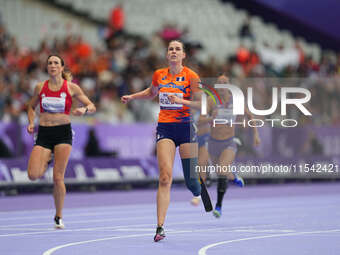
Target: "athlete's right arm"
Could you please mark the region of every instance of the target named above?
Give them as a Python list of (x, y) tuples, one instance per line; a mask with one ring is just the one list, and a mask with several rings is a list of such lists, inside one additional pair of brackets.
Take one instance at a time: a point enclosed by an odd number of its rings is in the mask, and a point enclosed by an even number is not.
[(34, 93), (29, 103), (28, 104), (27, 109), (28, 119), (29, 125), (28, 123), (27, 129), (28, 133), (32, 134), (34, 131), (34, 126), (35, 112), (35, 108), (37, 105), (39, 101), (39, 94), (41, 90), (42, 84), (40, 83), (35, 87), (34, 92)]
[(132, 100), (137, 99), (152, 99), (158, 95), (158, 87), (151, 84), (148, 88), (140, 92), (135, 93), (130, 95), (126, 95), (121, 97), (121, 102), (125, 104)]

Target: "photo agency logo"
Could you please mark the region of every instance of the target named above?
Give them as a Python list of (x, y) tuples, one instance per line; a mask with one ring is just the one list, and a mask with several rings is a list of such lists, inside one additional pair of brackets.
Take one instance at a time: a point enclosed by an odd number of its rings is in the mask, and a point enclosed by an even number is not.
[[(245, 104), (245, 96), (242, 90), (234, 84), (214, 84), (214, 87), (201, 83), (198, 87), (204, 92), (201, 96), (201, 115), (208, 115), (208, 110), (207, 95), (209, 95), (213, 102), (217, 110), (217, 114), (213, 120), (213, 127), (220, 125), (226, 125), (233, 126), (237, 125), (253, 127), (261, 127), (268, 123), (273, 127), (279, 125), (282, 127), (296, 127), (298, 124), (298, 119), (287, 118), (287, 105), (293, 105), (305, 116), (312, 116), (311, 112), (303, 105), (310, 101), (311, 97), (311, 93), (308, 89), (300, 87), (272, 87), (272, 103), (269, 109), (256, 109), (254, 105), (254, 95), (252, 86), (247, 88), (247, 104)], [(245, 116), (246, 112), (245, 105), (250, 113), (257, 116), (264, 116), (264, 118), (257, 118), (236, 120), (236, 115)], [(229, 91), (231, 95), (228, 105), (221, 99), (222, 95), (216, 89), (220, 91), (225, 89)], [(281, 110), (280, 115), (284, 118), (268, 118), (276, 112), (279, 102), (278, 103), (280, 97), (280, 106)], [(292, 98), (293, 93), (296, 98)]]

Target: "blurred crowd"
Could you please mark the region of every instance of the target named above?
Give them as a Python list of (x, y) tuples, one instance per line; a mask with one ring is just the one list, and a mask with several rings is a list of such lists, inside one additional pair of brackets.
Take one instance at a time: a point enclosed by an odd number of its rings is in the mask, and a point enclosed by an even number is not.
[[(254, 48), (241, 45), (233, 55), (222, 62), (212, 56), (207, 60), (203, 62), (199, 60), (198, 54), (205, 49), (199, 43), (187, 41), (186, 36), (190, 31), (179, 31), (173, 26), (168, 25), (162, 28), (150, 38), (145, 38), (127, 33), (121, 28), (116, 31), (110, 31), (104, 40), (107, 47), (96, 48), (84, 41), (80, 35), (69, 35), (64, 38), (48, 38), (42, 41), (37, 49), (20, 48), (15, 37), (9, 33), (4, 25), (0, 23), (0, 122), (7, 122), (15, 121), (23, 124), (27, 123), (26, 111), (26, 104), (30, 97), (37, 82), (48, 79), (46, 71), (46, 62), (47, 56), (53, 53), (57, 53), (63, 57), (67, 67), (73, 74), (75, 83), (79, 84), (85, 92), (97, 106), (97, 113), (87, 118), (98, 122), (119, 123), (146, 122), (156, 122), (159, 109), (157, 101), (136, 101), (126, 105), (120, 104), (120, 96), (142, 90), (150, 85), (153, 71), (166, 65), (166, 43), (169, 39), (183, 39), (185, 43), (187, 56), (185, 63), (203, 77), (215, 77), (223, 73), (229, 76), (232, 82), (242, 87), (253, 86), (255, 90), (255, 104), (258, 109), (268, 109), (271, 104), (272, 86), (301, 86), (310, 89), (313, 97), (307, 107), (313, 114), (313, 118), (306, 118), (293, 108), (289, 108), (288, 117), (298, 117), (302, 123), (311, 123), (317, 125), (335, 125), (340, 124), (339, 100), (340, 96), (340, 55), (323, 53), (319, 61), (305, 54), (299, 44), (292, 48), (285, 48), (284, 44), (274, 48), (264, 44), (261, 48)], [(248, 37), (252, 40), (256, 39), (245, 25), (240, 32), (240, 38)]]

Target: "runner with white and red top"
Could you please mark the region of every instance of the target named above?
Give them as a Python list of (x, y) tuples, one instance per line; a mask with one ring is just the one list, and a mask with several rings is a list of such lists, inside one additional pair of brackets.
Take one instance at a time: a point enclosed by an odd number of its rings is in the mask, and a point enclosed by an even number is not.
[(62, 212), (66, 190), (64, 182), (64, 175), (71, 151), (73, 137), (70, 118), (70, 114), (73, 98), (77, 99), (83, 106), (73, 110), (72, 114), (80, 116), (89, 113), (94, 113), (96, 108), (79, 86), (71, 82), (73, 76), (69, 73), (64, 71), (64, 62), (62, 58), (56, 55), (50, 55), (47, 60), (47, 69), (49, 76), (49, 80), (37, 84), (35, 88), (33, 96), (28, 105), (28, 119), (29, 123), (27, 130), (30, 134), (34, 133), (35, 108), (40, 102), (40, 111), (38, 133), (28, 163), (28, 176), (30, 180), (35, 180), (43, 176), (46, 170), (48, 161), (50, 160), (52, 153), (54, 153), (53, 178), (54, 188), (53, 193), (56, 211), (54, 220), (56, 228), (64, 228), (62, 220)]

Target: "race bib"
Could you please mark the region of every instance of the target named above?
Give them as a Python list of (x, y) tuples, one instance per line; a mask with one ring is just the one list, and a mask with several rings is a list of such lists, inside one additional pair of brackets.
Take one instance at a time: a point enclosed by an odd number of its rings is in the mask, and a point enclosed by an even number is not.
[(183, 104), (172, 104), (169, 99), (168, 96), (173, 95), (175, 95), (180, 98), (183, 98), (183, 93), (176, 93), (160, 92), (159, 95), (159, 102), (161, 109), (181, 109), (183, 106)]
[(220, 119), (224, 119), (233, 120), (233, 122), (236, 118), (236, 115), (233, 115), (233, 110), (229, 108), (230, 109), (221, 108), (219, 109), (218, 109), (216, 118)]
[(47, 97), (43, 97), (42, 100), (42, 108), (43, 108), (45, 112), (56, 113), (63, 113), (65, 110), (65, 106), (66, 100), (65, 98)]

